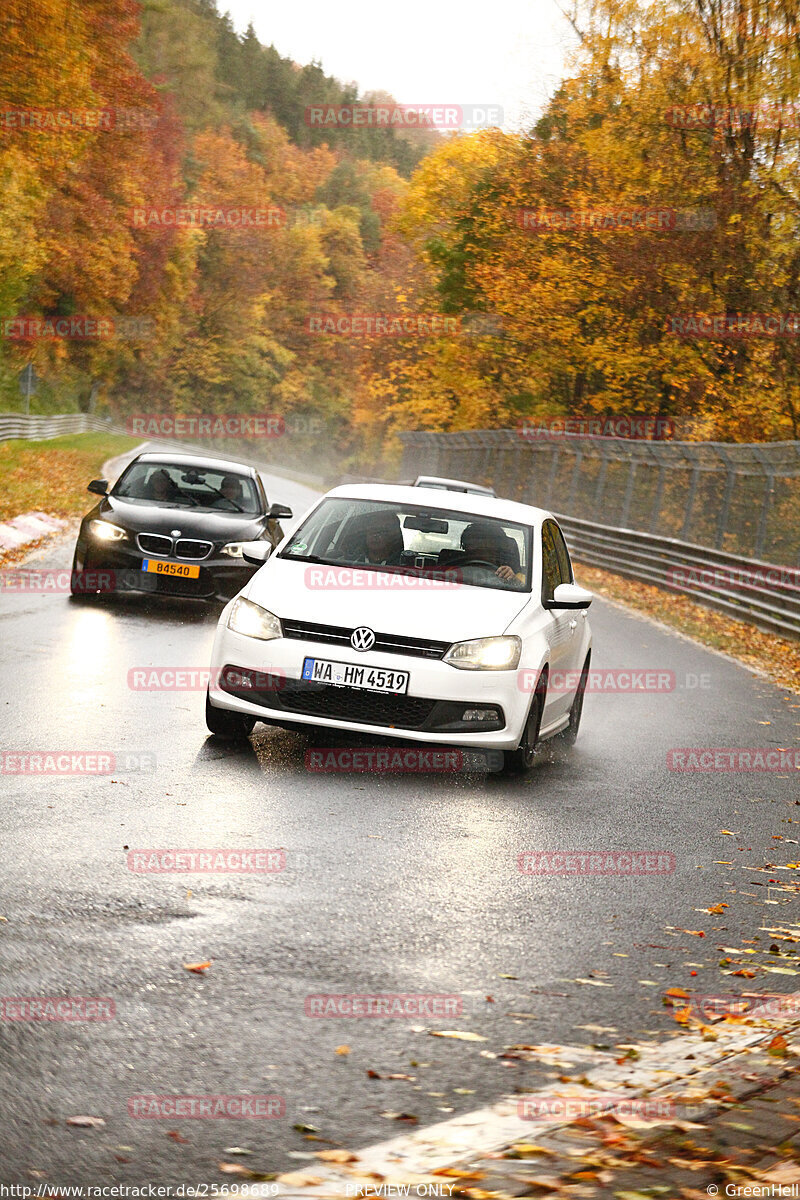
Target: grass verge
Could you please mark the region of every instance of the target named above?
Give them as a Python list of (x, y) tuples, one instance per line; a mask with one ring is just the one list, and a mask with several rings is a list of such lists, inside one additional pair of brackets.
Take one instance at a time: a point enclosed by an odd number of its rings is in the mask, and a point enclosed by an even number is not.
[(98, 477), (104, 461), (141, 443), (141, 439), (102, 433), (89, 432), (50, 439), (45, 441), (13, 440), (0, 442), (0, 522), (30, 511), (42, 511), (61, 518), (81, 515), (91, 507), (92, 501), (86, 490), (89, 480)]
[(599, 595), (621, 603), (633, 610), (653, 618), (707, 646), (725, 653), (747, 665), (765, 672), (779, 686), (800, 695), (800, 642), (759, 630), (747, 623), (734, 620), (701, 605), (684, 596), (626, 578), (598, 568), (580, 563), (577, 570), (578, 581)]

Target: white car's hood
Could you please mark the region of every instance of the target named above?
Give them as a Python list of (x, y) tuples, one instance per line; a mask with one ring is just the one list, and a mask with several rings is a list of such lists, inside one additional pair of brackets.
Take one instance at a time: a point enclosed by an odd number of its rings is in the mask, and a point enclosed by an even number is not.
[[(465, 585), (444, 587), (401, 584), (402, 576), (385, 572), (323, 567), (273, 556), (253, 577), (243, 592), (249, 599), (283, 618), (351, 628), (363, 625), (381, 633), (391, 633), (448, 642), (501, 634), (531, 598), (530, 593)], [(360, 582), (379, 575), (381, 583), (394, 586), (350, 586), (350, 580), (354, 575)]]

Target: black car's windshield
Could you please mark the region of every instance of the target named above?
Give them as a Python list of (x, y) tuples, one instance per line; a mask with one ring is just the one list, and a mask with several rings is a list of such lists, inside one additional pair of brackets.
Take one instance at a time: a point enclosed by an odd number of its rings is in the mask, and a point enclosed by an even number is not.
[(455, 510), (435, 509), (416, 504), (360, 500), (337, 497), (324, 500), (296, 531), (279, 557), (345, 567), (362, 567), (375, 570), (431, 572), (469, 585), (514, 590), (530, 590), (530, 527), (497, 518), (480, 517)]
[(252, 478), (239, 472), (193, 465), (141, 461), (134, 462), (122, 476), (111, 493), (116, 497), (172, 507), (200, 508), (217, 512), (256, 514), (261, 512), (257, 488)]

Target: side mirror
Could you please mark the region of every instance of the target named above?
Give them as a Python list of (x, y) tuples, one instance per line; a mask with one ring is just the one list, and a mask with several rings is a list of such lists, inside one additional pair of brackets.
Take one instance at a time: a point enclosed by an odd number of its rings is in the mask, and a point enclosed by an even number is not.
[(241, 543), (243, 560), (251, 564), (261, 566), (265, 562), (271, 553), (273, 548), (270, 542), (264, 541), (251, 541)]
[(103, 496), (107, 495), (108, 491), (108, 484), (106, 480), (98, 479), (90, 482), (87, 489), (91, 493), (97, 494)]
[(561, 583), (554, 589), (553, 600), (547, 603), (546, 607), (550, 609), (562, 608), (567, 609), (586, 609), (592, 604), (593, 594), (587, 590), (575, 584), (567, 584)]
[(275, 503), (271, 505), (267, 515), (270, 519), (290, 519), (293, 515), (292, 509), (286, 506)]

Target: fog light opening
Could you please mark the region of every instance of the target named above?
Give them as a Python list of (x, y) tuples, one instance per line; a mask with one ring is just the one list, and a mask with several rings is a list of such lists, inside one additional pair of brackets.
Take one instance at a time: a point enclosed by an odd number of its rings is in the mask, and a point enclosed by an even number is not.
[(478, 722), (495, 721), (497, 717), (497, 713), (495, 709), (484, 709), (470, 708), (464, 710), (462, 718), (463, 722)]

